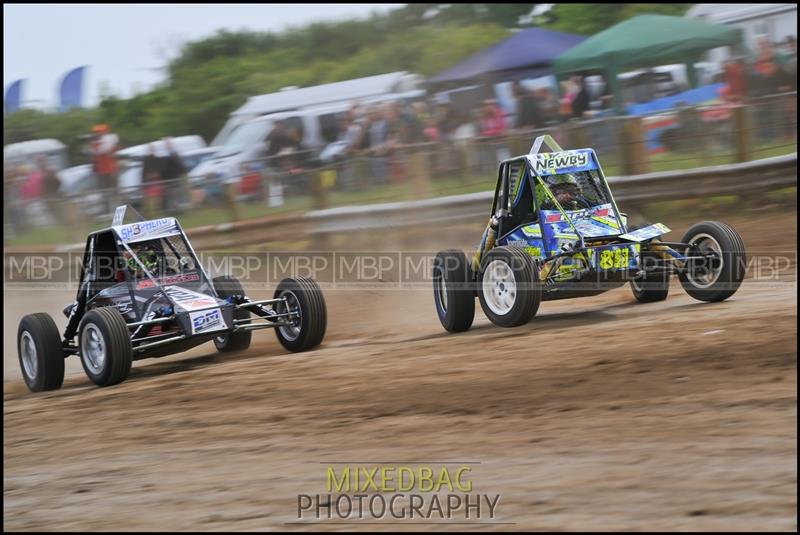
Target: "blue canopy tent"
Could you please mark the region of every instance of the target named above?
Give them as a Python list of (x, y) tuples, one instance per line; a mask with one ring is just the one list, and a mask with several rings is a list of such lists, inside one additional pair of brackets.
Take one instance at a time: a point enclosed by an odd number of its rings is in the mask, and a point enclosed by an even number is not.
[(479, 52), (432, 78), (428, 82), (429, 88), (434, 91), (440, 91), (468, 85), (484, 83), (498, 83), (544, 76), (552, 74), (552, 63), (554, 59), (584, 41), (586, 37), (578, 35), (538, 28), (530, 28), (519, 31), (510, 37)]

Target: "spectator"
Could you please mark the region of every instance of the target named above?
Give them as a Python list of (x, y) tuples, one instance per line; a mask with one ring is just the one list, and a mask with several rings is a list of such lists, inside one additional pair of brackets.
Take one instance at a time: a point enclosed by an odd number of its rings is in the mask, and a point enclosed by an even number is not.
[(22, 198), (28, 202), (33, 202), (42, 198), (44, 191), (44, 176), (41, 170), (25, 163), (21, 168), (22, 173), (25, 178), (22, 184), (21, 191)]
[(773, 94), (777, 91), (777, 73), (778, 67), (773, 47), (769, 41), (765, 36), (761, 36), (758, 40), (758, 49), (756, 61), (753, 68), (755, 78), (757, 85), (756, 91), (758, 96)]
[(480, 114), (480, 137), (485, 138), (480, 145), (480, 167), (483, 171), (488, 172), (507, 154), (507, 148), (503, 142), (488, 142), (487, 139), (496, 138), (505, 134), (507, 127), (506, 119), (502, 109), (497, 105), (496, 101), (490, 99), (485, 101)]
[(21, 192), (21, 186), (25, 176), (22, 166), (4, 165), (4, 226), (10, 235), (6, 237), (13, 237), (23, 231), (25, 220), (24, 211), (21, 206), (22, 197)]
[(520, 83), (521, 82), (515, 81), (512, 87), (512, 91), (516, 100), (517, 108), (517, 114), (515, 128), (528, 130), (542, 127), (543, 123), (540, 109), (535, 96)]
[(427, 136), (425, 129), (427, 128), (430, 116), (426, 102), (418, 101), (411, 104), (411, 143), (421, 143), (427, 140)]
[(796, 39), (792, 36), (787, 36), (783, 45), (785, 57), (786, 59), (783, 66), (789, 81), (790, 89), (792, 91), (796, 91), (797, 87), (797, 78), (796, 65), (797, 61), (796, 54)]
[(166, 154), (161, 160), (161, 168), (160, 177), (164, 182), (163, 210), (180, 210), (182, 204), (180, 198), (184, 191), (180, 183), (180, 179), (187, 171), (180, 157), (175, 150), (170, 137), (165, 137), (163, 141), (166, 150)]
[(581, 119), (590, 107), (590, 101), (588, 91), (586, 86), (585, 77), (581, 75), (577, 75), (572, 78), (574, 83), (577, 88), (577, 92), (572, 103), (572, 115), (574, 118)]
[(161, 162), (157, 156), (154, 143), (148, 144), (148, 152), (143, 160), (142, 171), (142, 176), (143, 190), (145, 201), (145, 207), (148, 217), (155, 217), (157, 209), (163, 209), (163, 204), (164, 186), (161, 173), (162, 169)]
[(735, 103), (742, 102), (746, 95), (745, 67), (742, 57), (729, 59), (725, 64), (725, 80), (728, 86), (728, 97), (730, 101)]
[(573, 115), (573, 102), (578, 93), (579, 89), (575, 82), (574, 77), (561, 82), (563, 96), (559, 102), (559, 114), (563, 122), (569, 120)]
[(61, 182), (55, 171), (50, 166), (47, 157), (40, 155), (36, 159), (38, 169), (42, 176), (42, 186), (43, 198), (49, 215), (53, 217), (57, 224), (64, 222), (62, 206), (58, 196), (61, 186)]
[(118, 176), (119, 166), (116, 154), (119, 144), (119, 137), (112, 132), (109, 126), (104, 123), (93, 127), (94, 138), (89, 145), (93, 163), (93, 170), (98, 180), (98, 186), (105, 194), (104, 198), (107, 212), (112, 212), (118, 203)]
[(505, 133), (507, 126), (506, 118), (501, 108), (497, 104), (495, 100), (484, 100), (483, 112), (481, 120), (481, 128), (480, 135), (483, 137), (496, 137), (501, 136)]
[(537, 99), (540, 109), (543, 125), (547, 126), (557, 124), (559, 115), (559, 104), (557, 99), (552, 91), (546, 87), (537, 90), (536, 93)]
[(370, 116), (367, 134), (369, 143), (369, 147), (368, 151), (371, 157), (372, 173), (378, 184), (385, 184), (388, 180), (388, 163), (386, 158), (388, 151), (388, 144), (390, 137), (390, 123), (391, 111), (388, 107), (376, 107), (370, 109)]

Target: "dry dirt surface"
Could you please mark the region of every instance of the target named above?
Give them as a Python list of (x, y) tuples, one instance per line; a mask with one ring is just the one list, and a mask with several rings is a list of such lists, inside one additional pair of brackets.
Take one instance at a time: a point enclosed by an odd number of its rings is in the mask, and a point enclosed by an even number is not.
[[(474, 328), (457, 336), (445, 333), (436, 319), (431, 290), (343, 289), (326, 291), (329, 313), (328, 335), (318, 351), (286, 355), (270, 331), (257, 332), (250, 350), (233, 356), (219, 356), (210, 344), (174, 358), (136, 362), (128, 381), (104, 390), (90, 384), (72, 357), (63, 390), (31, 395), (19, 379), (14, 340), (19, 316), (40, 309), (56, 312), (71, 296), (57, 292), (6, 292), (4, 299), (4, 528), (10, 530), (301, 530), (305, 529), (726, 530), (797, 530), (797, 339), (796, 262), (779, 277), (750, 277), (731, 300), (711, 305), (691, 300), (675, 281), (665, 303), (635, 304), (627, 286), (593, 298), (543, 303), (536, 318), (526, 326), (507, 330), (492, 326), (478, 308)], [(374, 466), (413, 463), (471, 463), (475, 492), (502, 495), (494, 518), (417, 524), (418, 520), (343, 523), (328, 519), (308, 525), (297, 524), (297, 495), (325, 493), (325, 467), (335, 462)], [(759, 234), (743, 232), (748, 249), (795, 252), (795, 226), (788, 224), (770, 240), (754, 243)]]

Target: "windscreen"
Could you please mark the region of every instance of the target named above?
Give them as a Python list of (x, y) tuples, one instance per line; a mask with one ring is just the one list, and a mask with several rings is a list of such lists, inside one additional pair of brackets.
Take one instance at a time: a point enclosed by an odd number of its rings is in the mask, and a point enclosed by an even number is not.
[[(140, 264), (141, 263), (162, 286), (172, 285), (190, 288), (201, 291), (206, 282), (202, 271), (184, 238), (181, 234), (132, 243), (129, 246), (133, 254), (124, 249), (123, 258), (130, 277), (134, 280), (137, 288), (143, 288), (154, 285)], [(134, 254), (139, 262), (134, 259)]]
[(542, 176), (542, 180), (552, 195), (540, 195), (540, 206), (546, 210), (558, 210), (554, 200), (558, 202), (564, 210), (568, 211), (588, 209), (609, 204), (611, 201), (602, 185), (602, 181), (597, 170), (590, 170), (568, 173)]
[(242, 152), (252, 146), (264, 143), (267, 135), (271, 129), (272, 123), (268, 121), (254, 121), (256, 122), (247, 123), (240, 126), (232, 132), (219, 151), (218, 157), (227, 157)]
[[(586, 238), (613, 235), (621, 233), (623, 226), (616, 212), (612, 201), (597, 170), (580, 171), (542, 176), (537, 187), (537, 194), (543, 217), (543, 222), (558, 225), (561, 231), (573, 229)], [(570, 224), (564, 219), (561, 209), (572, 223)]]

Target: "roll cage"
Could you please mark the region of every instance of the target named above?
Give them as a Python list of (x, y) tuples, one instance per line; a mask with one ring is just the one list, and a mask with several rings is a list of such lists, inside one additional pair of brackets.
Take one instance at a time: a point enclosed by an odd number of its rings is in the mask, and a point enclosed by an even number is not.
[[(580, 247), (584, 246), (584, 236), (573, 224), (572, 219), (550, 190), (549, 186), (533, 164), (537, 155), (564, 151), (550, 135), (536, 137), (529, 154), (508, 159), (502, 161), (498, 170), (498, 177), (490, 215), (498, 221), (497, 238), (502, 239), (514, 230), (522, 225), (539, 224), (541, 220), (542, 196), (546, 196), (551, 204), (560, 212), (580, 240)], [(591, 158), (591, 162), (596, 168), (602, 193), (612, 206), (614, 216), (620, 226), (620, 235), (628, 231), (619, 211), (599, 162), (593, 150), (586, 149)]]

